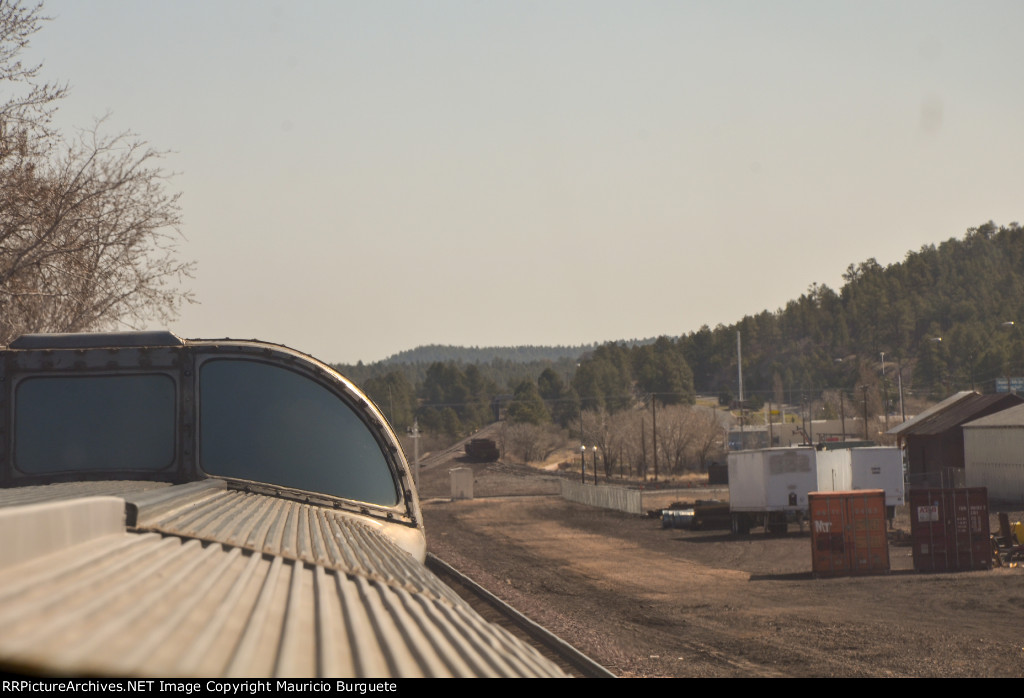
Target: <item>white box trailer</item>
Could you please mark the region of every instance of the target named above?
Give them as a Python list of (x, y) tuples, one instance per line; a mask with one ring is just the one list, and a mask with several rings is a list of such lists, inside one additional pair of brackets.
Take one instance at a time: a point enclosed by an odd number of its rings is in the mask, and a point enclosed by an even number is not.
[(902, 449), (895, 447), (864, 447), (851, 450), (852, 489), (883, 489), (885, 493), (887, 512), (887, 518), (892, 519), (894, 507), (905, 504), (905, 491)]
[(817, 484), (817, 491), (844, 491), (855, 489), (852, 478), (851, 457), (852, 449), (836, 449), (815, 451), (816, 460)]
[(850, 490), (852, 486), (849, 450), (819, 451), (811, 447), (775, 448), (733, 452), (728, 457), (730, 502), (730, 514), (734, 533), (747, 535), (752, 527), (764, 526), (767, 533), (785, 533), (791, 520), (802, 524), (808, 513), (808, 493), (815, 491)]

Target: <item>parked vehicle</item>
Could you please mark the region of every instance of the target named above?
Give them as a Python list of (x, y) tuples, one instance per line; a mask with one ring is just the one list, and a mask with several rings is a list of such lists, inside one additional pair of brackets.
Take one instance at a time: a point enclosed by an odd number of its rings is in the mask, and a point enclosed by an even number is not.
[(817, 450), (812, 447), (791, 448), (774, 448), (733, 452), (728, 456), (730, 512), (733, 533), (746, 536), (753, 527), (764, 527), (766, 533), (786, 533), (789, 523), (796, 522), (802, 526), (808, 515), (808, 492), (824, 490), (851, 490), (850, 450)]
[(0, 671), (45, 675), (190, 676), (555, 676), (562, 671), (501, 628), (488, 624), (423, 565), (426, 548), (420, 502), (403, 451), (385, 419), (364, 394), (329, 366), (287, 347), (257, 341), (184, 340), (166, 332), (22, 336), (0, 352), (0, 600)]
[(661, 511), (662, 528), (678, 528), (696, 530), (723, 528), (729, 528), (729, 504), (717, 500), (697, 500), (691, 504), (684, 502), (676, 502)]

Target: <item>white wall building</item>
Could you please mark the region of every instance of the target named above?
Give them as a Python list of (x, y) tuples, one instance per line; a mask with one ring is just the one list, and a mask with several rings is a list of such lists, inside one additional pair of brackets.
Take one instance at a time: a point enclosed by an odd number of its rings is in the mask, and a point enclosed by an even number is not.
[(1024, 405), (1019, 405), (967, 423), (963, 424), (965, 476), (967, 487), (987, 487), (989, 499), (1024, 503)]

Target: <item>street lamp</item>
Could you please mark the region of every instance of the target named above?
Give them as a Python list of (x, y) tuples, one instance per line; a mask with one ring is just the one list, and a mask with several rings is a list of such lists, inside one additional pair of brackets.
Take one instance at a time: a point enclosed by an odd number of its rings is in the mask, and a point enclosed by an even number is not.
[[(1007, 363), (1006, 375), (1005, 376), (1006, 380), (1007, 392), (1014, 393), (1016, 392), (1011, 383), (1010, 371), (1012, 367), (1013, 356), (1011, 351), (1010, 359)], [(1018, 335), (1018, 339), (1024, 344), (1024, 337), (1018, 324), (1014, 321), (1005, 321), (1001, 323), (1001, 327), (1006, 328), (1012, 328), (1016, 330)]]
[(585, 462), (586, 446), (581, 443), (580, 451), (581, 449), (581, 480), (582, 484), (585, 484)]
[(598, 483), (597, 458), (598, 447), (595, 444), (593, 447), (593, 459), (594, 477), (595, 487)]

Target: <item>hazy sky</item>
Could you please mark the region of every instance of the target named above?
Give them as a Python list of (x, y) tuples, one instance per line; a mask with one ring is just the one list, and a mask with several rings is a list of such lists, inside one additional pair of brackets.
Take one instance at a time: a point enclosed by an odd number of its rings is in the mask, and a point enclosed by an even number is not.
[(47, 0), (46, 11), (55, 18), (34, 38), (30, 57), (44, 61), (44, 77), (71, 83), (59, 124), (84, 126), (109, 110), (111, 130), (133, 129), (158, 148), (175, 151), (167, 162), (183, 195), (184, 256), (199, 262), (192, 288), (199, 300), (170, 328), (183, 336), (258, 338), (284, 343), (332, 362), (374, 361), (421, 344), (501, 345), (568, 344), (684, 333), (781, 306), (817, 281), (838, 289), (845, 266), (874, 256), (883, 265), (984, 222), (1024, 221), (1024, 61), (1019, 54), (1024, 2), (866, 1), (421, 1), (225, 1)]

